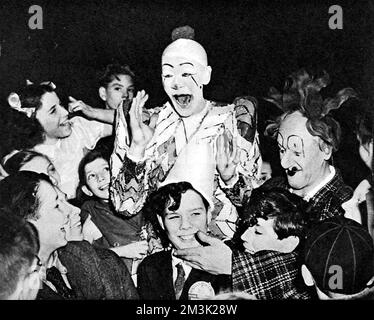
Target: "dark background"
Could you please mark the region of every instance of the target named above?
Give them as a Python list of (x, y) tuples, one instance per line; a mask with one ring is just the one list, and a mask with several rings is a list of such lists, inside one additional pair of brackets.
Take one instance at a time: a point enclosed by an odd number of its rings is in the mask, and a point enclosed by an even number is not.
[[(264, 126), (264, 121), (279, 113), (275, 107), (265, 104), (261, 99), (271, 86), (282, 88), (286, 76), (301, 67), (316, 72), (325, 69), (333, 79), (330, 86), (322, 91), (324, 97), (331, 96), (344, 87), (352, 87), (358, 91), (363, 101), (373, 93), (373, 25), (374, 5), (369, 1), (191, 1), (168, 1), (164, 0), (142, 1), (14, 1), (0, 0), (0, 41), (1, 46), (0, 65), (0, 111), (4, 112), (8, 93), (21, 89), (27, 79), (37, 82), (51, 80), (57, 85), (59, 97), (66, 102), (68, 94), (95, 106), (101, 106), (97, 91), (97, 76), (106, 64), (116, 61), (129, 64), (137, 75), (138, 88), (144, 88), (150, 95), (149, 106), (161, 105), (166, 99), (161, 83), (160, 70), (160, 59), (162, 51), (170, 41), (171, 32), (174, 27), (188, 24), (195, 29), (195, 38), (207, 49), (209, 62), (213, 69), (211, 82), (205, 89), (205, 96), (211, 99), (229, 103), (238, 95), (253, 95), (259, 99), (259, 121), (260, 131)], [(353, 130), (355, 114), (361, 111), (362, 101), (347, 102), (340, 110), (334, 112), (334, 116), (342, 124), (343, 138), (341, 148), (334, 158), (335, 164), (342, 169), (346, 182), (354, 186), (368, 173), (357, 154), (358, 147)], [(330, 30), (328, 26), (329, 15), (328, 10), (333, 3), (343, 7), (343, 30)], [(27, 23), (32, 15), (27, 11), (34, 3), (43, 7), (43, 30), (30, 30)], [(277, 153), (269, 152), (277, 159)]]

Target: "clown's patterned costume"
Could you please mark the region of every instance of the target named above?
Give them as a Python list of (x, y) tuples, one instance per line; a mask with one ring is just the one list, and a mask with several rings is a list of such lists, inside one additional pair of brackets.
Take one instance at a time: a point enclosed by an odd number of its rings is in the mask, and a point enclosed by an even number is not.
[(153, 112), (158, 112), (158, 118), (154, 135), (145, 150), (145, 155), (143, 159), (133, 159), (127, 152), (129, 143), (128, 132), (123, 113), (119, 110), (117, 116), (115, 145), (111, 160), (112, 176), (110, 193), (113, 204), (118, 213), (128, 216), (136, 214), (141, 210), (149, 193), (156, 189), (165, 178), (172, 167), (178, 155), (187, 143), (203, 141), (210, 143), (213, 149), (215, 160), (216, 148), (216, 138), (227, 129), (236, 138), (240, 152), (240, 161), (236, 169), (236, 173), (229, 185), (225, 184), (217, 171), (215, 175), (214, 208), (209, 229), (213, 235), (219, 238), (231, 238), (235, 230), (235, 225), (238, 215), (235, 207), (228, 198), (238, 200), (236, 204), (239, 204), (244, 192), (251, 191), (256, 184), (261, 167), (261, 158), (259, 150), (257, 131), (252, 144), (239, 135), (235, 113), (234, 105), (219, 106), (214, 102), (206, 101), (206, 105), (200, 113), (184, 118), (179, 117), (169, 102)]

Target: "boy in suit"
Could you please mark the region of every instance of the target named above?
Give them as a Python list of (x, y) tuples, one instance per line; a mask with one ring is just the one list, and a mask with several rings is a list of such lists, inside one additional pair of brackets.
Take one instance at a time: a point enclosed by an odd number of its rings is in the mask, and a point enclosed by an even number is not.
[[(174, 249), (193, 248), (204, 244), (196, 238), (197, 231), (207, 232), (213, 204), (214, 163), (208, 154), (212, 154), (208, 144), (190, 144), (180, 155), (165, 181), (156, 192), (150, 195), (144, 209), (145, 217), (150, 221), (161, 240), (165, 250), (151, 255), (145, 258), (138, 268), (138, 289), (141, 299), (166, 300), (206, 299), (227, 290), (230, 284), (230, 277), (226, 275), (212, 275), (205, 271), (194, 269), (181, 259), (173, 256)], [(201, 161), (201, 159), (207, 159), (206, 163)]]

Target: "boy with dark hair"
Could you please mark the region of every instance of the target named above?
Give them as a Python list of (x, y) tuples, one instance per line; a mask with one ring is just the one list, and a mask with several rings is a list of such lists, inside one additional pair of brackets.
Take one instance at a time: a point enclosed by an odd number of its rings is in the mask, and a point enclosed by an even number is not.
[(1, 210), (0, 213), (0, 300), (34, 300), (40, 287), (39, 264), (38, 254), (39, 248), (39, 241), (38, 234), (34, 226), (26, 221)]
[(308, 232), (304, 249), (304, 263), (302, 267), (302, 273), (305, 283), (309, 286), (314, 286), (320, 300), (333, 299), (351, 300), (356, 299), (373, 299), (374, 295), (374, 250), (372, 238), (365, 228), (355, 221), (344, 217), (333, 217), (317, 224)]
[(259, 188), (253, 191), (250, 201), (243, 206), (242, 216), (239, 222), (238, 231), (234, 238), (236, 243), (241, 239), (244, 250), (233, 249), (232, 262), (233, 291), (244, 291), (260, 299), (305, 299), (309, 298), (305, 288), (298, 283), (300, 266), (298, 260), (298, 249), (304, 238), (310, 219), (310, 214), (305, 202), (299, 197), (282, 188), (275, 188), (263, 191)]
[(205, 299), (228, 290), (230, 286), (229, 276), (216, 276), (203, 271), (192, 268), (183, 260), (173, 256), (174, 250), (179, 249), (198, 247), (203, 245), (196, 236), (199, 231), (208, 232), (208, 226), (213, 208), (213, 178), (215, 169), (209, 144), (189, 144), (181, 153), (165, 181), (160, 185), (158, 190), (150, 194), (143, 209), (145, 218), (152, 223), (153, 227), (163, 244), (164, 250), (153, 254), (145, 258), (138, 268), (138, 290), (140, 297), (144, 299), (169, 300)]
[[(104, 101), (106, 109), (115, 111), (115, 129), (119, 126), (120, 119), (125, 119), (122, 121), (127, 122), (128, 111), (134, 97), (135, 89), (135, 75), (128, 65), (123, 65), (119, 63), (108, 64), (99, 79), (99, 96)], [(110, 167), (116, 166), (117, 162), (122, 163), (122, 151), (127, 150), (127, 146), (129, 142), (129, 134), (127, 126), (127, 123), (123, 123), (122, 130), (116, 130), (114, 134), (109, 137), (104, 138), (99, 141), (96, 149), (106, 153), (109, 155), (112, 154), (115, 141), (118, 146), (117, 151), (113, 153), (111, 160), (113, 164)], [(120, 137), (123, 144), (118, 143), (119, 137)]]
[(135, 86), (135, 75), (128, 65), (122, 65), (118, 63), (107, 65), (104, 71), (99, 80), (99, 95), (101, 99), (105, 102), (106, 109), (117, 109), (123, 103), (127, 105), (126, 102), (132, 103), (131, 102), (134, 96)]
[(163, 243), (165, 250), (151, 255), (145, 258), (138, 268), (138, 291), (142, 299), (168, 300), (207, 299), (224, 290), (229, 286), (229, 278), (225, 276), (216, 276), (204, 271), (193, 269), (182, 260), (177, 258), (172, 255), (174, 249), (190, 248), (203, 245), (196, 239), (196, 233), (200, 231), (207, 232), (209, 203), (190, 183), (185, 182), (167, 184), (151, 195), (145, 207), (147, 213)]

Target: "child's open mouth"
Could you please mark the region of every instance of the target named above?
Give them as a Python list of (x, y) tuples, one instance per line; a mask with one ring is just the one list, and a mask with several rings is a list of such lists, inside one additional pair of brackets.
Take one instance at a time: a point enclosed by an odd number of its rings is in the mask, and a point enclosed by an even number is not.
[(63, 121), (65, 122), (60, 123), (60, 126), (63, 127), (70, 127), (71, 125), (70, 121), (68, 120)]
[(108, 183), (104, 185), (100, 187), (99, 186), (99, 190), (103, 191), (108, 189), (109, 185), (109, 183)]
[(188, 94), (182, 94), (178, 95), (175, 95), (173, 96), (177, 103), (182, 107), (187, 107), (191, 101), (192, 97), (192, 95)]

